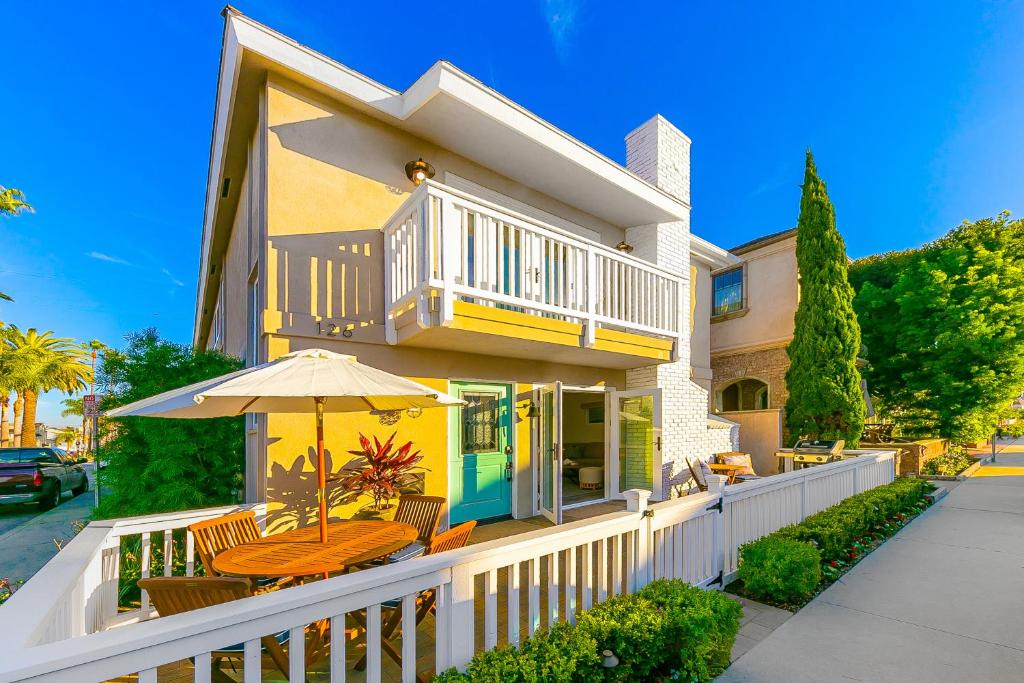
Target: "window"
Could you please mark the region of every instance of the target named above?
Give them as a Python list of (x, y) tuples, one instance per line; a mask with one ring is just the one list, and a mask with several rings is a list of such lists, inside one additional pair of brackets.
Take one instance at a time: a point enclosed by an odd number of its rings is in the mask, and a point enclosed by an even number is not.
[(712, 315), (716, 316), (726, 314), (743, 309), (744, 304), (743, 279), (743, 267), (718, 274), (713, 277), (713, 306)]
[(248, 366), (254, 366), (258, 363), (259, 355), (260, 331), (260, 310), (258, 292), (258, 282), (255, 268), (248, 283), (248, 323), (249, 329), (246, 358)]

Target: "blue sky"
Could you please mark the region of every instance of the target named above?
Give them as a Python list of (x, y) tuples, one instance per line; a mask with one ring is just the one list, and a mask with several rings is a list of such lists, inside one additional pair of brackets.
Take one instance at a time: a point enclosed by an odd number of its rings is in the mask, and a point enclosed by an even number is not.
[[(725, 247), (796, 223), (804, 148), (811, 147), (836, 207), (837, 221), (853, 257), (921, 244), (965, 219), (1024, 209), (1024, 2), (602, 3), (587, 0), (508, 3), (282, 2), (239, 0), (239, 10), (390, 86), (403, 90), (437, 59), (446, 59), (614, 159), (624, 161), (623, 135), (658, 111), (692, 137), (693, 231)], [(135, 2), (127, 3), (20, 3), (6, 12), (13, 22), (0, 42), (0, 59), (7, 75), (0, 113), (0, 185), (23, 188), (37, 213), (0, 222), (0, 288), (17, 298), (14, 304), (0, 302), (0, 320), (119, 345), (126, 332), (153, 325), (172, 340), (190, 340), (197, 265), (222, 20), (220, 2)], [(40, 419), (58, 421), (57, 396), (44, 398)]]

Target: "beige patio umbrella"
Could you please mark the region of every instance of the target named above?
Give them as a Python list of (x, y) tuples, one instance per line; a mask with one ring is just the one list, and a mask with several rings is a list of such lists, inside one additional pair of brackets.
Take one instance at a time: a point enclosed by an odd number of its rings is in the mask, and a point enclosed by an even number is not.
[(314, 413), (316, 426), (319, 520), (321, 541), (325, 541), (327, 532), (326, 477), (324, 454), (323, 418), (325, 412), (339, 413), (371, 411), (389, 411), (462, 405), (464, 401), (407, 379), (357, 362), (355, 357), (320, 349), (309, 349), (290, 353), (270, 362), (170, 391), (108, 411), (107, 417), (146, 416), (172, 418), (208, 418), (240, 415), (244, 413)]

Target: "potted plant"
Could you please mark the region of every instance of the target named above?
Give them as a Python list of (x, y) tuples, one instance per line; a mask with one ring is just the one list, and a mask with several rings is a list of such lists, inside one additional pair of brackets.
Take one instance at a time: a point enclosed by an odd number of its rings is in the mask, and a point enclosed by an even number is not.
[(413, 444), (410, 440), (396, 449), (394, 443), (397, 431), (382, 443), (375, 436), (372, 441), (362, 434), (358, 435), (361, 449), (348, 452), (357, 457), (345, 465), (337, 479), (343, 492), (340, 502), (344, 504), (354, 503), (364, 496), (369, 496), (373, 501), (359, 510), (355, 517), (389, 519), (393, 517), (396, 507), (392, 500), (404, 490), (412, 489), (419, 481), (418, 475), (427, 470), (419, 465), (423, 458), (419, 451), (412, 452)]

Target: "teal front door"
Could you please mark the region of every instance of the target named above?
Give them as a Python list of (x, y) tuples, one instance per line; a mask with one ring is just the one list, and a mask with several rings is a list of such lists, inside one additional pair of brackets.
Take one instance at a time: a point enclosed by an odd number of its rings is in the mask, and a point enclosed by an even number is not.
[(505, 384), (461, 383), (452, 382), (451, 393), (466, 401), (466, 405), (457, 409), (450, 436), (449, 473), (450, 524), (511, 515), (511, 490), (513, 471), (513, 457), (511, 437), (512, 407), (510, 388)]

